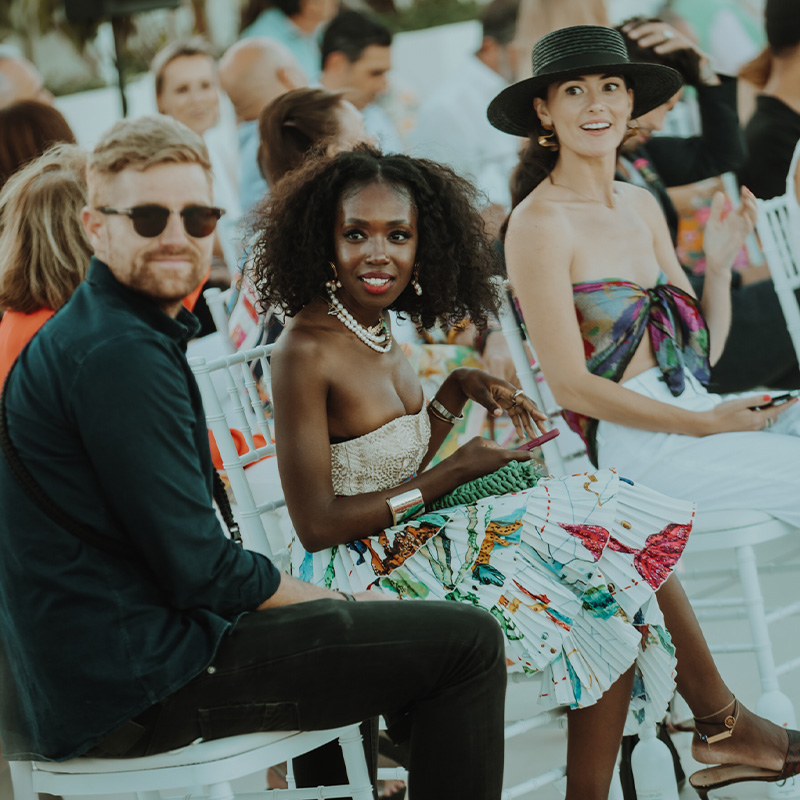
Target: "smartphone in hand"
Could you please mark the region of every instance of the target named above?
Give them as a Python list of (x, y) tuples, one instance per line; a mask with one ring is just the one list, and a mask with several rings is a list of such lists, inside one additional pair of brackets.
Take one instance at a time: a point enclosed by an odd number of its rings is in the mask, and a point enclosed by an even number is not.
[(795, 398), (800, 397), (800, 390), (793, 390), (788, 392), (773, 396), (769, 402), (757, 406), (749, 407), (753, 410), (761, 410), (785, 404), (788, 401)]
[(541, 435), (532, 439), (516, 448), (518, 450), (530, 450), (545, 443), (557, 437), (560, 433), (559, 429), (554, 428)]

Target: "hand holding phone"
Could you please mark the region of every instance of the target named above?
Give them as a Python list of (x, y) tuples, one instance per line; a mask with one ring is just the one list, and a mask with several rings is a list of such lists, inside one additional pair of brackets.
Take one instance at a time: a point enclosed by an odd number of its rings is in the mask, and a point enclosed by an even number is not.
[(782, 405), (794, 398), (800, 397), (800, 390), (793, 390), (788, 392), (772, 396), (770, 401), (750, 408), (753, 410), (761, 410), (777, 406)]
[(541, 435), (519, 446), (514, 449), (521, 450), (530, 450), (547, 442), (558, 436), (560, 433), (559, 429), (554, 428)]

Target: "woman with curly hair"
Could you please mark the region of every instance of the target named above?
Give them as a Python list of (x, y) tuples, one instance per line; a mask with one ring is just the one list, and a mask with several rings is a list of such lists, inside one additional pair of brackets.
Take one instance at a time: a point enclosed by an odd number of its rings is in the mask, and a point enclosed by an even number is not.
[[(463, 484), (499, 469), (518, 474), (531, 468), (526, 450), (508, 450), (487, 439), (475, 438), (435, 466), (425, 469), (469, 398), (483, 404), (493, 415), (507, 410), (521, 435), (533, 436), (545, 417), (514, 385), (476, 369), (456, 369), (427, 403), (416, 376), (393, 339), (387, 312), (391, 308), (429, 327), (439, 318), (484, 320), (495, 304), (491, 280), (497, 264), (475, 206), (475, 188), (448, 169), (433, 162), (361, 148), (292, 172), (279, 183), (262, 212), (254, 275), (263, 305), (280, 305), (291, 318), (273, 353), (272, 370), (279, 471), (296, 538), (293, 549), (294, 571), (300, 578), (348, 593), (369, 588), (406, 599), (451, 600), (486, 609), (505, 632), (507, 655), (516, 668), (542, 677), (535, 689), (544, 704), (570, 706), (567, 798), (606, 797), (622, 732), (661, 720), (674, 688), (677, 650), (681, 655), (681, 686), (696, 693), (723, 685), (679, 582), (670, 575), (691, 530), (695, 507), (619, 478), (612, 468), (588, 475), (540, 479), (532, 488), (460, 502), (441, 498)], [(752, 725), (738, 705), (730, 713)]]

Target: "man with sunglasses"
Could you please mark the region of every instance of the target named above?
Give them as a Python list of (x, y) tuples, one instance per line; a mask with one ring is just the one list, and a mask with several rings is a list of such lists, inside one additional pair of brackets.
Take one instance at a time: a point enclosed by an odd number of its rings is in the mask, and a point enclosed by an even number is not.
[[(381, 598), (331, 592), (280, 574), (267, 558), (241, 548), (224, 535), (212, 505), (212, 467), (200, 395), (184, 355), (186, 341), (197, 333), (198, 323), (180, 301), (202, 278), (211, 255), (213, 230), (222, 211), (211, 206), (210, 164), (201, 138), (175, 120), (163, 117), (121, 121), (101, 138), (89, 160), (88, 195), (82, 219), (95, 253), (85, 282), (30, 343), (9, 373), (0, 402), (0, 734), (6, 758), (62, 760), (81, 755), (128, 757), (147, 755), (209, 739), (258, 730), (324, 729), (383, 715), (397, 719), (411, 736), (412, 770), (419, 777), (418, 799), (446, 796), (463, 760), (480, 763), (481, 779), (457, 795), (482, 799), (500, 796), (502, 763), (483, 764), (480, 754), (501, 748), (505, 663), (500, 630), (490, 614), (455, 603), (346, 602)], [(473, 749), (442, 744), (434, 720), (450, 720), (465, 711), (481, 721), (464, 733)], [(308, 785), (341, 778), (310, 767), (300, 781)]]

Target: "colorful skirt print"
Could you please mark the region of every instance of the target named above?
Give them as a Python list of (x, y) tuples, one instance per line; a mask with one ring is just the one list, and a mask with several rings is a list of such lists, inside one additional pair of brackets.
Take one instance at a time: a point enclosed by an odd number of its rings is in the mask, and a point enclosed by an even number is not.
[(374, 536), (313, 554), (303, 551), (298, 540), (293, 543), (294, 572), (300, 579), (331, 588), (354, 592), (372, 587), (410, 599), (452, 600), (485, 608), (504, 630), (510, 668), (529, 673), (544, 672), (541, 702), (578, 708), (591, 705), (635, 662), (636, 674), (626, 733), (662, 719), (674, 689), (675, 653), (654, 593), (673, 569), (688, 539), (695, 513), (694, 504), (673, 499), (617, 476), (615, 470), (602, 470), (597, 473), (542, 480), (533, 490), (483, 499), (477, 503), (426, 514)]

